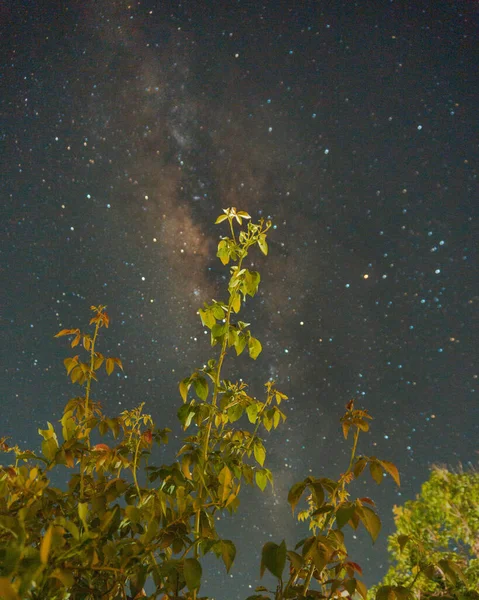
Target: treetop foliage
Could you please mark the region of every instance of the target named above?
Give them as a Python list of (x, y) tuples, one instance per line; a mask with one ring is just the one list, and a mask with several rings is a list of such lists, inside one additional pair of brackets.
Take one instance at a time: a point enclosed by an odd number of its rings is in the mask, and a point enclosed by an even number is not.
[[(225, 355), (247, 353), (255, 361), (263, 347), (246, 322), (237, 318), (247, 297), (255, 297), (261, 279), (259, 273), (249, 269), (245, 260), (256, 245), (267, 256), (270, 220), (253, 223), (249, 214), (232, 208), (225, 209), (215, 222), (228, 226), (228, 234), (219, 240), (217, 255), (230, 274), (224, 299), (207, 302), (198, 311), (202, 325), (210, 330), (215, 356), (179, 382), (180, 405), (177, 416), (186, 435), (173, 464), (148, 464), (153, 445), (168, 444), (169, 428), (158, 429), (151, 416), (143, 412), (144, 403), (115, 417), (107, 416), (91, 392), (104, 366), (107, 375), (124, 366), (119, 358), (106, 356), (99, 351), (101, 336), (111, 324), (105, 306), (93, 306), (89, 329), (63, 329), (55, 337), (68, 337), (79, 353), (64, 360), (67, 377), (81, 391), (66, 403), (58, 426), (48, 422), (46, 429), (40, 429), (41, 451), (25, 450), (0, 438), (0, 450), (11, 458), (11, 464), (0, 466), (0, 598), (7, 600), (122, 600), (144, 598), (170, 600), (208, 600), (200, 594), (204, 556), (213, 553), (229, 572), (236, 557), (235, 541), (221, 537), (216, 529), (216, 517), (239, 510), (241, 487), (248, 484), (262, 490), (273, 483), (273, 473), (267, 468), (266, 434), (286, 420), (281, 404), (289, 399), (268, 380), (260, 399), (251, 394), (245, 381), (232, 381), (224, 375)], [(399, 485), (399, 473), (393, 463), (358, 452), (359, 434), (368, 431), (371, 416), (351, 399), (341, 420), (344, 439), (352, 441), (349, 463), (337, 479), (310, 476), (292, 486), (287, 499), (294, 514), (301, 503), (298, 519), (309, 523), (309, 535), (289, 550), (284, 541), (266, 542), (261, 553), (260, 576), (269, 571), (278, 581), (273, 591), (260, 585), (248, 600), (355, 599), (368, 597), (360, 566), (349, 557), (343, 529), (364, 527), (375, 542), (382, 526), (372, 498), (352, 498), (348, 486), (368, 470), (374, 482), (381, 483), (385, 472)], [(413, 586), (394, 585), (378, 590), (378, 598), (413, 598)], [(438, 561), (444, 581), (463, 577), (461, 568), (447, 556)], [(64, 490), (51, 485), (51, 473), (67, 468), (69, 476)]]

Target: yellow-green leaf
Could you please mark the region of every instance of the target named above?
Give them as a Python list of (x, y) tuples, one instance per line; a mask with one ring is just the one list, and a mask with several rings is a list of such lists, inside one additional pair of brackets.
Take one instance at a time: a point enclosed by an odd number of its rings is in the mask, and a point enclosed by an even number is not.
[(53, 525), (50, 525), (47, 530), (41, 542), (40, 547), (40, 559), (43, 564), (47, 564), (52, 541), (53, 531)]
[(264, 462), (266, 457), (266, 452), (264, 447), (260, 440), (256, 439), (254, 445), (254, 455), (257, 462), (262, 466), (264, 466)]
[(110, 376), (114, 369), (114, 360), (111, 358), (107, 358), (106, 361), (106, 369), (108, 376), (109, 374)]
[(258, 357), (262, 350), (262, 346), (259, 340), (251, 336), (248, 342), (248, 348), (250, 357), (255, 360)]

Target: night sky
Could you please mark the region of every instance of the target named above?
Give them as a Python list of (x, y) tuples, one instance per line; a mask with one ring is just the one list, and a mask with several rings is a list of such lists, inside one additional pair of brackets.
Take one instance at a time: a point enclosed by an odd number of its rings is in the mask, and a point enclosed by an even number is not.
[(350, 556), (363, 565), (367, 584), (377, 582), (387, 567), (386, 536), (393, 531), (392, 506), (415, 496), (434, 462), (455, 466), (477, 461), (479, 426), (474, 318), (478, 297), (474, 212), (477, 206), (477, 4), (471, 1), (313, 1), (124, 2), (109, 0), (56, 3), (19, 1), (2, 3), (2, 203), (5, 208), (2, 268), (4, 314), (2, 432), (24, 447), (39, 448), (38, 428), (59, 420), (66, 400), (80, 393), (67, 379), (61, 360), (72, 353), (65, 341), (52, 338), (59, 329), (86, 326), (92, 304), (107, 304), (112, 326), (102, 334), (99, 350), (122, 358), (126, 374), (103, 379), (93, 392), (111, 416), (145, 401), (158, 426), (173, 428), (170, 445), (156, 461), (173, 461), (182, 435), (176, 414), (181, 402), (177, 382), (216, 354), (195, 311), (207, 300), (225, 298), (226, 270), (215, 256), (217, 241), (227, 228), (212, 225), (223, 208), (232, 206), (273, 220), (268, 258), (253, 250), (251, 261), (262, 276), (259, 295), (247, 303), (243, 316), (264, 346), (256, 363), (245, 356), (227, 363), (225, 376), (242, 377), (259, 398), (269, 377), (289, 396), (286, 425), (265, 437), (276, 491), (244, 488), (239, 514), (218, 524), (224, 536), (238, 541), (238, 556), (230, 574), (212, 557), (201, 592), (219, 599), (244, 599), (259, 582), (259, 554), (264, 542), (286, 539), (290, 548), (306, 534), (293, 518), (285, 497), (291, 485), (309, 475), (337, 477), (347, 466), (349, 444), (343, 441), (338, 420), (352, 396), (375, 417), (358, 450), (395, 462), (403, 479), (399, 490), (389, 477), (379, 488), (368, 476), (353, 489), (376, 500), (385, 527), (375, 546), (359, 531)]

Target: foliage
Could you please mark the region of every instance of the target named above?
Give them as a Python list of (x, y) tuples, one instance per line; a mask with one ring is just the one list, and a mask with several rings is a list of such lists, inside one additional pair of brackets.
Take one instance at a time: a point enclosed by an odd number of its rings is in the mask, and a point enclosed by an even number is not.
[(474, 470), (454, 473), (444, 468), (434, 467), (428, 481), (423, 484), (420, 494), (413, 500), (407, 502), (401, 507), (394, 507), (396, 531), (389, 539), (388, 548), (394, 562), (382, 582), (383, 588), (377, 598), (392, 598), (390, 592), (399, 591), (402, 599), (401, 590), (412, 591), (413, 597), (428, 598), (456, 598), (465, 600), (479, 597), (479, 473)]
[[(203, 556), (213, 552), (230, 571), (237, 551), (232, 540), (220, 538), (215, 525), (217, 515), (238, 510), (241, 484), (255, 485), (262, 490), (273, 480), (271, 471), (265, 466), (266, 450), (262, 435), (278, 427), (286, 418), (280, 407), (287, 398), (268, 380), (262, 401), (251, 395), (243, 380), (233, 382), (222, 375), (226, 353), (239, 355), (246, 351), (255, 360), (263, 347), (238, 315), (247, 297), (256, 295), (261, 275), (247, 268), (245, 259), (255, 244), (265, 256), (268, 252), (267, 236), (271, 222), (252, 223), (248, 214), (229, 207), (215, 222), (228, 224), (229, 235), (220, 239), (217, 254), (223, 265), (230, 265), (227, 299), (204, 304), (199, 310), (200, 322), (211, 331), (211, 345), (218, 348), (217, 355), (180, 382), (179, 391), (183, 402), (177, 414), (184, 430), (196, 428), (186, 436), (173, 464), (147, 465), (153, 444), (167, 444), (169, 428), (158, 429), (141, 405), (112, 418), (105, 415), (99, 402), (92, 399), (91, 390), (103, 366), (109, 375), (123, 364), (119, 358), (104, 356), (98, 349), (101, 334), (110, 324), (104, 306), (92, 306), (91, 332), (65, 328), (55, 337), (69, 337), (78, 354), (63, 361), (69, 379), (83, 391), (67, 402), (58, 428), (47, 422), (47, 429), (39, 430), (42, 440), (40, 453), (8, 445), (6, 438), (0, 439), (0, 450), (13, 456), (12, 464), (0, 467), (0, 598), (40, 600), (123, 600), (146, 597), (145, 589), (151, 589), (148, 599), (200, 600)], [(287, 551), (285, 543), (268, 542), (262, 549), (261, 575), (267, 570), (279, 580), (274, 592), (260, 586), (249, 600), (268, 598), (267, 592), (277, 600), (308, 598), (366, 598), (366, 588), (359, 578), (361, 567), (349, 559), (342, 529), (364, 526), (374, 542), (382, 525), (371, 498), (351, 499), (348, 485), (368, 468), (373, 479), (379, 484), (387, 472), (399, 485), (399, 475), (393, 463), (357, 454), (359, 433), (368, 431), (371, 416), (350, 401), (341, 420), (344, 438), (352, 434), (352, 448), (348, 469), (337, 479), (309, 477), (291, 487), (288, 497), (293, 513), (301, 500), (307, 502), (298, 519), (309, 522), (311, 535)], [(50, 481), (52, 472), (68, 473), (66, 489), (55, 488)], [(284, 577), (287, 560), (290, 567)]]

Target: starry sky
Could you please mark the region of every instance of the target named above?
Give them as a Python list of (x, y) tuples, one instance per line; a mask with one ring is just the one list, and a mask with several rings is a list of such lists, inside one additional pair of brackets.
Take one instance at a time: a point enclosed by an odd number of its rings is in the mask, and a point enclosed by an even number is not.
[(375, 499), (385, 527), (375, 546), (359, 531), (351, 547), (351, 557), (363, 565), (367, 584), (377, 583), (387, 566), (386, 534), (393, 532), (392, 506), (415, 496), (434, 462), (454, 466), (476, 461), (479, 432), (474, 314), (478, 297), (474, 212), (477, 195), (477, 89), (477, 15), (474, 1), (268, 1), (177, 2), (100, 0), (62, 3), (18, 1), (2, 4), (2, 115), (4, 238), (2, 263), (4, 316), (2, 432), (24, 447), (39, 447), (38, 428), (60, 419), (65, 402), (79, 392), (68, 381), (61, 361), (70, 354), (67, 344), (52, 337), (61, 327), (82, 327), (90, 317), (90, 304), (106, 304), (112, 322), (99, 350), (122, 358), (126, 373), (103, 381), (94, 392), (110, 415), (144, 402), (159, 427), (173, 428), (171, 442), (158, 461), (173, 461), (182, 435), (175, 415), (181, 403), (177, 382), (215, 355), (196, 312), (205, 300), (224, 297), (227, 272), (215, 256), (219, 235), (227, 232), (212, 223), (227, 205), (273, 220), (268, 258), (253, 252), (250, 263), (263, 274), (258, 296), (247, 304), (243, 316), (264, 346), (256, 363), (245, 356), (225, 365), (231, 377), (242, 377), (259, 398), (269, 377), (289, 396), (286, 425), (266, 437), (268, 463), (276, 478), (275, 492), (246, 489), (237, 515), (218, 524), (225, 536), (238, 541), (238, 556), (229, 576), (215, 558), (208, 562), (203, 593), (219, 598), (245, 598), (259, 582), (259, 553), (265, 541), (286, 539), (290, 547), (306, 533), (293, 519), (285, 498), (291, 485), (309, 475), (335, 477), (347, 467), (348, 447), (342, 438), (338, 420), (351, 397), (374, 415), (371, 432), (363, 437), (359, 450), (397, 463), (403, 480), (400, 490), (389, 479), (379, 488), (368, 478), (356, 488)]

